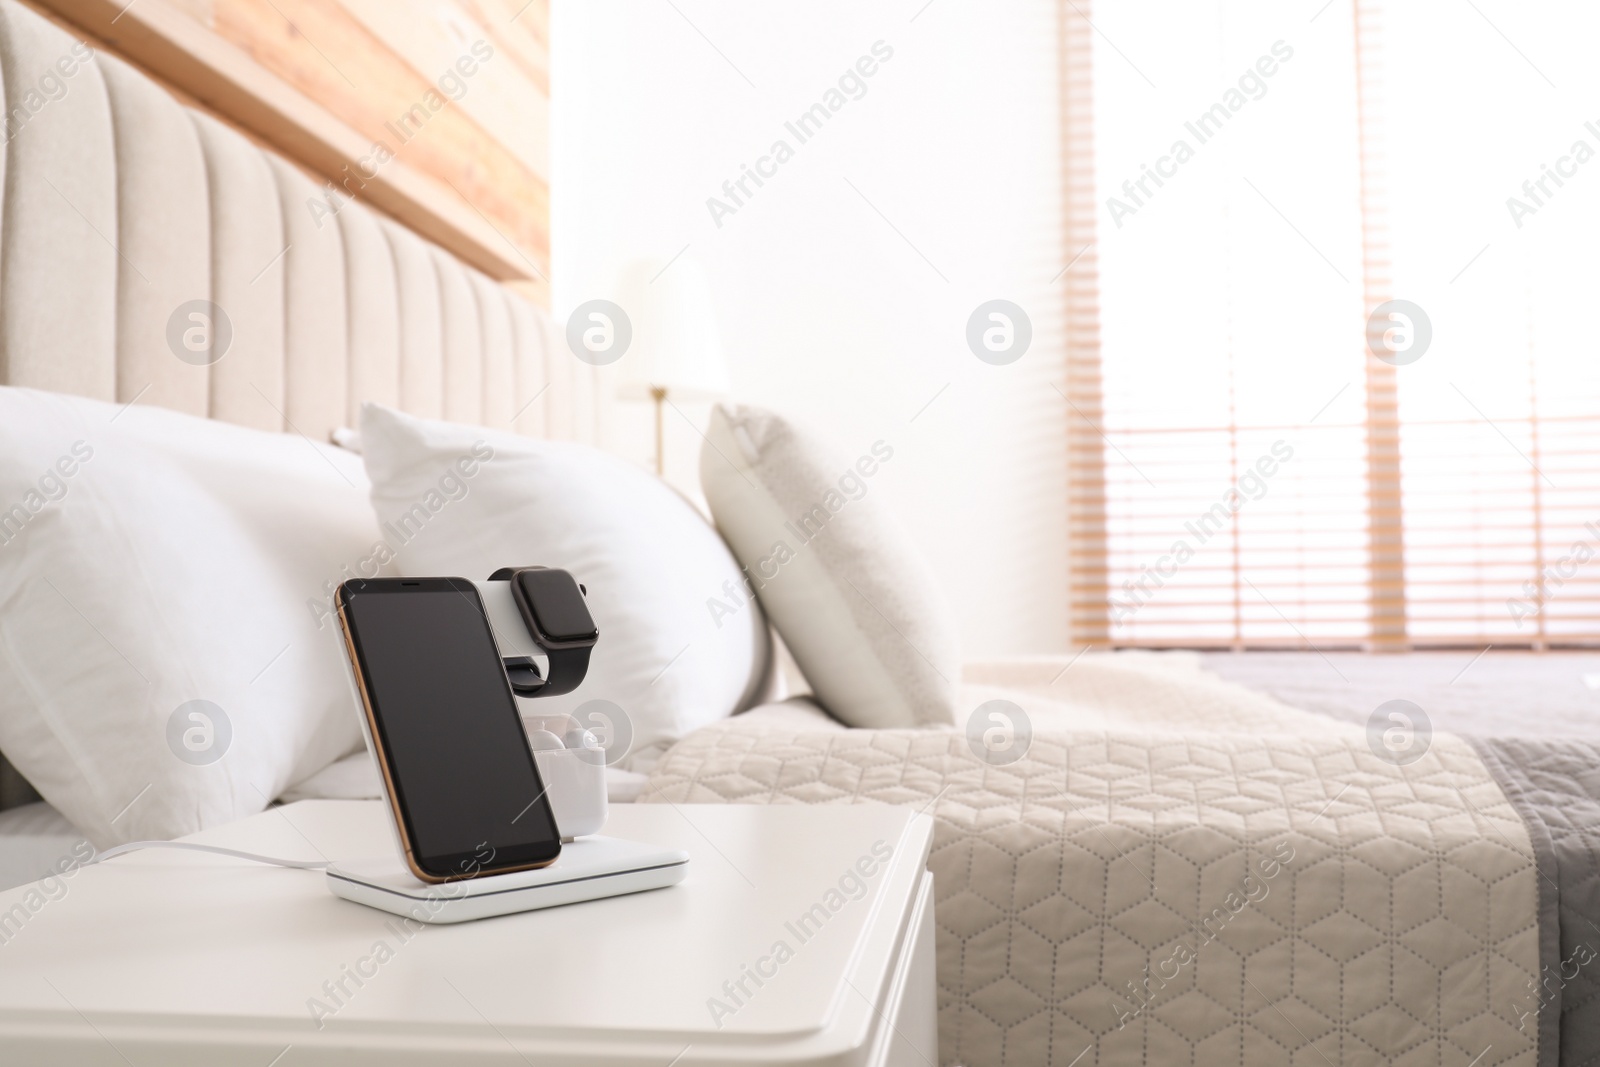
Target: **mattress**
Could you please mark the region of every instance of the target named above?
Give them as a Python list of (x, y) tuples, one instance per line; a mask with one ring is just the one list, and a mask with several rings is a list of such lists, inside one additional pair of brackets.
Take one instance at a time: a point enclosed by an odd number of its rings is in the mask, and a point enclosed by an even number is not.
[(763, 709), (695, 733), (667, 752), (652, 773), (641, 802), (896, 803), (933, 812), (941, 1062), (976, 1067), (993, 1064), (1451, 1064), (1585, 1067), (1600, 1061), (1593, 956), (1600, 792), (1594, 755), (1554, 738), (1527, 749), (1438, 731), (1418, 759), (1401, 765), (1372, 745), (1363, 724), (1297, 708), (1214, 676), (1194, 655), (1112, 655), (976, 667), (966, 705), (1010, 695), (1032, 720), (1033, 740), (1025, 759), (997, 767), (978, 758), (962, 730), (845, 731), (815, 714), (808, 723), (793, 704), (778, 717)]
[(1600, 653), (1580, 651), (1531, 652), (1491, 648), (1484, 650), (1420, 651), (1395, 656), (1345, 652), (1228, 652), (1199, 654), (1198, 661), (1206, 670), (1287, 704), (1364, 725), (1381, 703), (1405, 698), (1423, 709), (1434, 728), (1462, 734), (1495, 736), (1509, 734), (1550, 738), (1600, 737)]

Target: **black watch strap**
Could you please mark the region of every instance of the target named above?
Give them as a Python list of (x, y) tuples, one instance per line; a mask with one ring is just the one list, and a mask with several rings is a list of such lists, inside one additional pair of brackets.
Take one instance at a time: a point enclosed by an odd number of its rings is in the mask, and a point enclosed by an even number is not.
[(541, 673), (536, 660), (530, 656), (506, 657), (503, 661), (507, 676), (515, 693), (524, 697), (561, 695), (575, 690), (586, 677), (594, 640), (576, 644), (560, 641), (560, 647), (552, 647), (539, 637), (538, 628), (531, 604), (525, 600), (522, 588), (514, 581), (518, 570), (541, 570), (545, 568), (501, 568), (492, 574), (488, 580), (512, 582), (513, 596), (526, 627), (548, 659), (547, 673)]
[(504, 657), (502, 661), (509, 681), (514, 692), (521, 696), (537, 696), (544, 690), (546, 682), (535, 659), (529, 656)]
[(542, 696), (560, 695), (573, 691), (585, 679), (593, 646), (573, 648), (548, 650), (549, 676), (537, 693)]
[(590, 647), (545, 650), (548, 658), (548, 677), (541, 673), (536, 660), (529, 656), (506, 657), (503, 661), (512, 688), (518, 695), (527, 697), (560, 695), (573, 691), (586, 677), (591, 651)]

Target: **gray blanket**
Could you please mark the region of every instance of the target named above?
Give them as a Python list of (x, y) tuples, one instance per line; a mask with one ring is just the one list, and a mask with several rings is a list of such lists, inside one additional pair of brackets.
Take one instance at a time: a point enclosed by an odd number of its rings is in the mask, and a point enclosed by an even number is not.
[(1539, 1067), (1593, 1067), (1600, 1064), (1600, 742), (1470, 738), (1478, 752), (1524, 820), (1536, 853), (1540, 882), (1540, 977), (1520, 994), (1514, 1010), (1527, 1027), (1538, 1026)]

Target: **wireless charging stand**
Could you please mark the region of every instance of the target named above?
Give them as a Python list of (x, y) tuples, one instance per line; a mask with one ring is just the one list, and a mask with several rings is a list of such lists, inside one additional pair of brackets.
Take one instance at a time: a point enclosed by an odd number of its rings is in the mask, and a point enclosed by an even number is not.
[(325, 870), (328, 889), (341, 898), (425, 923), (448, 924), (539, 909), (670, 886), (686, 878), (689, 856), (685, 851), (597, 835), (580, 838), (563, 846), (559, 856), (549, 867), (434, 884), (420, 882), (396, 855), (336, 863)]

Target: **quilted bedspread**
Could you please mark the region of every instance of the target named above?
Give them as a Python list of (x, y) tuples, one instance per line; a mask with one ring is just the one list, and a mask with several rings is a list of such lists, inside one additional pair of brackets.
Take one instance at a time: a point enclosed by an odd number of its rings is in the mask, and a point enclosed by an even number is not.
[[(795, 704), (759, 710), (692, 734), (661, 757), (641, 798), (643, 802), (888, 803), (926, 808), (938, 822), (930, 866), (935, 878), (941, 1063), (966, 1065), (1311, 1065), (1413, 1064), (1434, 1067), (1538, 1066), (1541, 1005), (1528, 995), (1540, 970), (1540, 873), (1525, 823), (1470, 744), (1439, 734), (1421, 759), (1403, 767), (1377, 756), (1358, 728), (1294, 709), (1161, 657), (1090, 656), (1063, 673), (1065, 661), (1041, 662), (1003, 678), (1035, 731), (1025, 757), (1001, 767), (979, 758), (961, 730), (846, 730)], [(968, 687), (973, 706), (1001, 693), (991, 684)]]
[(1523, 818), (1536, 852), (1540, 877), (1541, 966), (1537, 981), (1530, 982), (1521, 996), (1518, 1010), (1539, 1024), (1542, 1067), (1593, 1067), (1600, 1064), (1600, 743), (1579, 739), (1474, 737), (1473, 744)]

